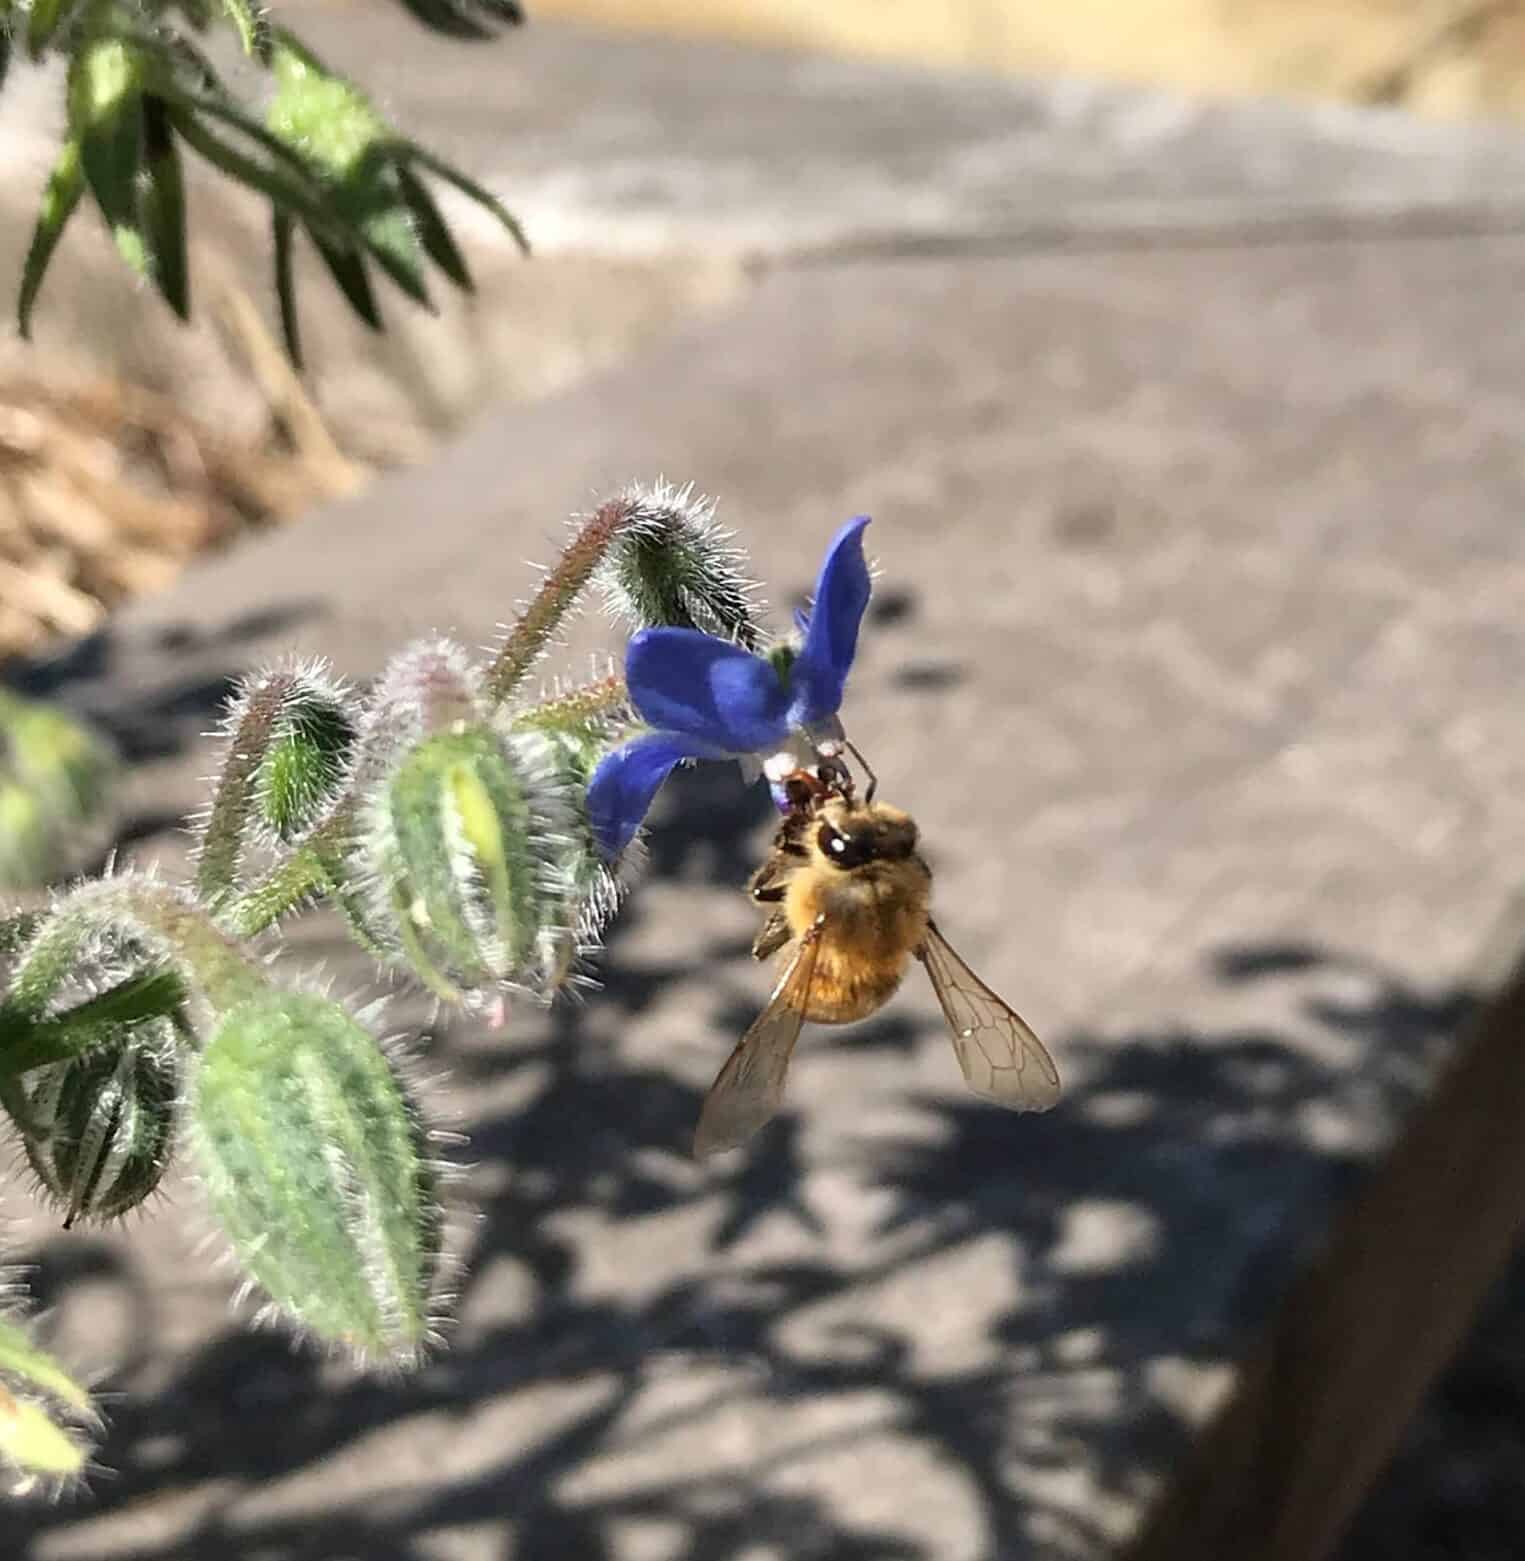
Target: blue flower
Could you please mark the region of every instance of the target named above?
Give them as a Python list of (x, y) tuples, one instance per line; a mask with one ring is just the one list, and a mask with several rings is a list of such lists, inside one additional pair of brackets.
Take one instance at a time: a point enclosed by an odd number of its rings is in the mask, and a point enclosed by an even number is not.
[(841, 527), (829, 546), (817, 580), (812, 612), (803, 625), (803, 642), (794, 658), (768, 659), (695, 629), (663, 627), (643, 630), (631, 638), (626, 657), (626, 682), (633, 706), (653, 729), (609, 752), (596, 767), (586, 794), (589, 816), (598, 845), (612, 859), (629, 844), (663, 781), (680, 761), (695, 758), (761, 760), (771, 779), (817, 754), (842, 732), (836, 720), (872, 586), (861, 543), (869, 517), (859, 516)]

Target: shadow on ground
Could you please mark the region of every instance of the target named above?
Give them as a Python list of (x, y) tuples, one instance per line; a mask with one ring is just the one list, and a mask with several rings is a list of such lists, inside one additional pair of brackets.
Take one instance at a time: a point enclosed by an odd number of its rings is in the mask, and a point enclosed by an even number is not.
[[(90, 1553), (146, 1561), (193, 1555), (227, 1561), (433, 1561), (438, 1530), (501, 1525), (487, 1555), (526, 1561), (614, 1561), (628, 1524), (664, 1524), (682, 1561), (727, 1561), (773, 1541), (793, 1558), (890, 1561), (934, 1554), (897, 1534), (845, 1520), (830, 1500), (775, 1477), (851, 1447), (863, 1421), (793, 1437), (717, 1468), (651, 1463), (641, 1450), (733, 1405), (766, 1417), (873, 1397), (876, 1428), (957, 1469), (978, 1505), (990, 1555), (1028, 1552), (1034, 1485), (1082, 1460), (1102, 1488), (1135, 1495), (1149, 1469), (1140, 1449), (1180, 1450), (1186, 1413), (1159, 1389), (1158, 1362), (1222, 1363), (1274, 1303), (1318, 1213), (1365, 1165), (1359, 1150), (1328, 1147), (1314, 1125), (1333, 1097), (1387, 1136), (1470, 1006), (1469, 994), (1426, 995), (1333, 950), (1290, 946), (1219, 950), (1213, 977), (1226, 984), (1282, 983), (1298, 1021), (1328, 1035), (1335, 1063), (1271, 1030), (1058, 1037), (1075, 1082), (1061, 1111), (1022, 1123), (971, 1100), (918, 1099), (915, 1136), (853, 1139), (844, 1151), (876, 1214), (849, 1258), (823, 1241), (796, 1115), (788, 1111), (745, 1155), (698, 1179), (686, 1152), (703, 1092), (670, 1072), (628, 1061), (591, 1015), (638, 1016), (694, 951), (633, 974), (620, 947), (641, 925), (638, 895), (613, 939), (595, 1006), (559, 1008), (537, 1041), (505, 1051), (443, 1043), (467, 1097), (516, 1075), (518, 1105), (470, 1124), (481, 1204), (460, 1305), (479, 1319), (424, 1373), (403, 1383), (356, 1379), (273, 1336), (231, 1331), (175, 1364), (162, 1393), (118, 1400), (100, 1461), (111, 1472), (81, 1501), (8, 1513), (9, 1555), (80, 1554), (70, 1525), (127, 1513), (214, 1481), (222, 1485), (189, 1539), (162, 1546), (96, 1527)], [(430, 1480), (427, 1452), (386, 1500), (304, 1504), (272, 1514), (234, 1499), (325, 1464), (394, 1427), (452, 1425), (541, 1389), (579, 1386), (575, 1408), (460, 1475)], [(980, 1356), (954, 1366), (929, 1365), (919, 1317), (879, 1305), (888, 1284), (973, 1243), (993, 1244), (1021, 1279), (1019, 1303), (994, 1302)], [(685, 777), (684, 825), (657, 836), (657, 876), (733, 878), (736, 840), (761, 821), (756, 796), (703, 769)], [(671, 1216), (702, 1205), (715, 1213), (685, 1272), (652, 1267), (628, 1290), (586, 1284), (588, 1229)], [(73, 1237), (31, 1252), (43, 1305), (82, 1280), (121, 1287), (129, 1334), (149, 1352), (163, 1322), (104, 1245)], [(1106, 1539), (1085, 1517), (1052, 1512), (1045, 1526), (1049, 1554), (1093, 1554)], [(941, 1043), (900, 1018), (885, 1018), (859, 1044), (900, 1049)], [(523, 1292), (514, 1308), (476, 1305), (508, 1261)], [(691, 1388), (653, 1414), (647, 1394), (678, 1367)], [(749, 1237), (782, 1221), (798, 1227), (785, 1258)], [(1221, 1252), (1242, 1251), (1252, 1223), (1250, 1264), (1214, 1262)], [(715, 1025), (733, 1028), (744, 1013), (722, 998)]]

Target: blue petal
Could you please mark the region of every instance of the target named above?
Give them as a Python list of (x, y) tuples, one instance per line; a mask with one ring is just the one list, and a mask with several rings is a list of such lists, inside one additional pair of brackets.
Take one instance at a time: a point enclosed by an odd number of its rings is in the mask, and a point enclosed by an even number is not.
[(834, 715), (840, 707), (846, 680), (854, 658), (860, 624), (870, 596), (871, 583), (862, 548), (862, 534), (870, 519), (860, 515), (843, 526), (830, 544), (818, 580), (803, 647), (791, 670), (789, 719), (792, 725), (807, 726)]
[(625, 849), (642, 822), (660, 786), (677, 763), (686, 758), (719, 757), (708, 746), (664, 732), (655, 732), (632, 739), (604, 756), (594, 770), (586, 791), (586, 805), (595, 840), (606, 857), (613, 859)]
[(626, 680), (633, 705), (650, 725), (697, 740), (711, 748), (738, 754), (773, 748), (788, 731), (788, 695), (770, 663), (726, 641), (689, 628), (656, 628), (641, 631), (631, 639), (626, 656)]

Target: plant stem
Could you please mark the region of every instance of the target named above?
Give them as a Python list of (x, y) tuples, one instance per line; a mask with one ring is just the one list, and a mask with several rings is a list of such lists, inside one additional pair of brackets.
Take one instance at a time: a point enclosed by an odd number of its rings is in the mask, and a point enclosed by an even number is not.
[(623, 496), (606, 501), (587, 519), (511, 629), (488, 670), (485, 693), (493, 707), (501, 706), (519, 687), (582, 592), (613, 541), (638, 509), (635, 499)]
[(569, 689), (529, 707), (516, 716), (513, 723), (516, 728), (533, 728), (560, 731), (582, 727), (620, 712), (628, 704), (628, 694), (623, 677), (617, 673), (592, 682)]

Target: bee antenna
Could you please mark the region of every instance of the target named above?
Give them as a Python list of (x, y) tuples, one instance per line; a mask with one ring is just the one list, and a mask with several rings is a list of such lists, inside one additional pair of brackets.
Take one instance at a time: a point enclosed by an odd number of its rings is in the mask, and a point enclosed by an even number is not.
[(872, 804), (877, 788), (877, 776), (860, 751), (850, 740), (844, 738), (844, 744), (864, 771), (868, 779), (868, 785), (865, 797), (865, 804)]

